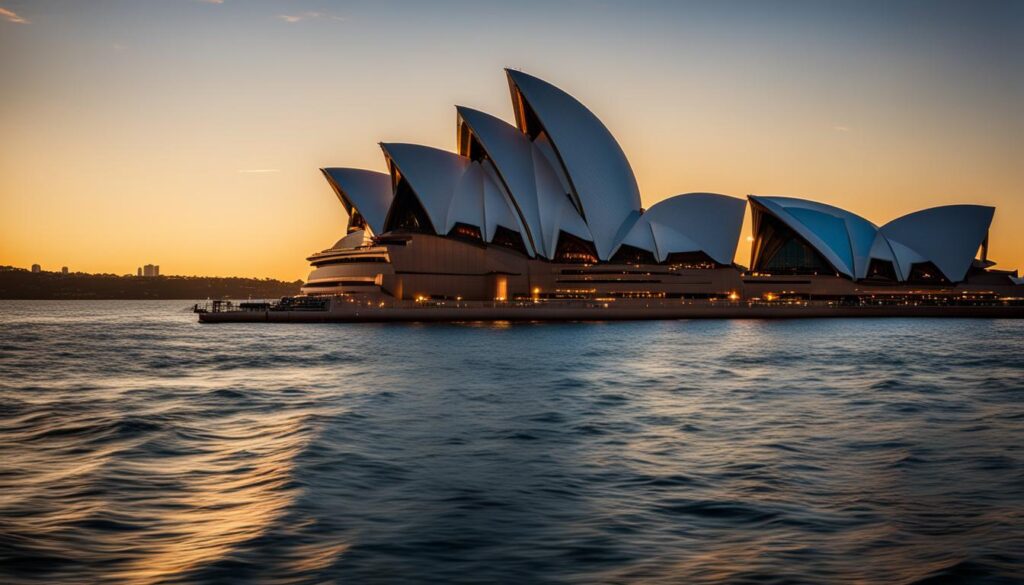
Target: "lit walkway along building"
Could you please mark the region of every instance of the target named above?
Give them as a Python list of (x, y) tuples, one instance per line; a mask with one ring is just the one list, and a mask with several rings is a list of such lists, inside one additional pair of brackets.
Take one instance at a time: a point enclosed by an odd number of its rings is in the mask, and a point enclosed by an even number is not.
[[(678, 194), (643, 210), (636, 180), (622, 148), (598, 118), (572, 96), (544, 81), (518, 71), (507, 70), (516, 125), (479, 111), (457, 107), (457, 153), (413, 144), (380, 144), (389, 173), (345, 168), (324, 168), (322, 172), (349, 215), (347, 234), (332, 247), (308, 258), (314, 268), (302, 292), (308, 296), (344, 294), (370, 298), (428, 301), (595, 299), (760, 299), (767, 302), (809, 298), (850, 303), (950, 299), (1022, 297), (1018, 273), (994, 270), (988, 256), (988, 231), (995, 209), (978, 205), (943, 206), (913, 213), (880, 226), (842, 209), (803, 199), (752, 195), (746, 200), (710, 193)], [(749, 269), (733, 264), (748, 203), (753, 217), (752, 259)]]

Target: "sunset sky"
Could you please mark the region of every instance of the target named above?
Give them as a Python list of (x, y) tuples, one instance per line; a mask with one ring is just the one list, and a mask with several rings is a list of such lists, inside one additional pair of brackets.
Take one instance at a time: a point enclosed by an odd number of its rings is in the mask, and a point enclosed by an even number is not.
[[(514, 67), (550, 81), (577, 97), (601, 118), (620, 142), (635, 169), (645, 206), (677, 193), (707, 191), (743, 197), (748, 193), (805, 197), (847, 208), (879, 224), (916, 209), (955, 202), (996, 205), (989, 255), (1004, 269), (1024, 267), (1024, 2), (711, 2), (577, 1), (358, 2), (243, 0), (0, 1), (0, 264), (125, 274), (146, 263), (160, 264), (162, 273), (306, 278), (306, 255), (329, 246), (344, 233), (345, 213), (317, 168), (339, 165), (386, 170), (377, 142), (413, 142), (455, 150), (455, 103), (481, 109), (513, 122), (503, 67)], [(742, 240), (736, 261), (747, 262), (749, 244)]]

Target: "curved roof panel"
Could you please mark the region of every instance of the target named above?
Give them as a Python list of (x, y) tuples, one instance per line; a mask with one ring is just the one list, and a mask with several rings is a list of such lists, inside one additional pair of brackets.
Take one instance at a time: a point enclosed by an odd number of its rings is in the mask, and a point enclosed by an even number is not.
[(452, 200), (462, 179), (471, 163), (468, 159), (447, 151), (421, 145), (397, 143), (380, 144), (387, 157), (406, 179), (419, 199), (436, 229), (446, 234), (449, 228), (448, 215)]
[(813, 234), (826, 244), (831, 252), (840, 258), (842, 266), (851, 277), (855, 275), (854, 261), (850, 242), (845, 223), (842, 218), (817, 210), (802, 208), (787, 209), (791, 217), (795, 218), (805, 227), (811, 230)]
[(658, 250), (654, 234), (651, 228), (651, 224), (640, 215), (634, 222), (622, 240), (616, 248), (616, 251), (624, 245), (628, 245), (640, 249), (648, 251), (658, 257)]
[(354, 207), (365, 220), (375, 234), (382, 233), (388, 210), (393, 200), (393, 192), (390, 178), (387, 174), (368, 170), (347, 168), (322, 168), (321, 171), (349, 214)]
[(645, 222), (651, 225), (657, 247), (658, 261), (664, 261), (669, 254), (679, 252), (702, 251), (720, 264), (732, 264), (740, 236), (746, 204), (744, 200), (723, 195), (707, 193), (693, 193), (673, 196), (657, 203), (642, 215), (638, 223)]
[(496, 179), (478, 165), (473, 165), (481, 170), (482, 181), (481, 187), (485, 220), (485, 237), (487, 242), (492, 242), (497, 232), (497, 228), (500, 226), (520, 234), (529, 253), (529, 242), (523, 232), (522, 225), (518, 216), (510, 201), (506, 198), (504, 190)]
[(839, 272), (851, 278), (859, 279), (866, 276), (877, 229), (873, 223), (851, 212), (829, 205), (808, 200), (786, 197), (750, 195), (751, 201), (759, 204), (785, 223), (819, 251)]
[(926, 262), (927, 260), (917, 252), (895, 240), (891, 240), (882, 235), (892, 251), (898, 275), (901, 281), (905, 281), (909, 278), (913, 264)]
[(537, 129), (528, 127), (533, 115), (550, 138), (571, 184), (574, 195), (582, 206), (584, 217), (594, 237), (594, 243), (600, 259), (607, 260), (621, 237), (626, 235), (624, 226), (640, 209), (640, 197), (636, 180), (625, 154), (613, 136), (597, 117), (572, 96), (545, 81), (521, 72), (506, 69), (520, 130), (529, 134)]
[[(571, 200), (558, 170), (552, 166), (541, 145), (535, 143), (513, 126), (495, 117), (469, 108), (458, 107), (459, 118), (469, 129), (486, 153), (493, 166), (498, 181), (507, 187), (511, 205), (518, 217), (519, 232), (524, 235), (524, 241), (536, 250), (536, 254), (551, 259), (555, 255), (559, 231), (564, 231), (587, 241), (594, 241), (591, 232)], [(468, 145), (460, 144), (460, 152), (468, 153)], [(464, 137), (460, 131), (460, 141)]]
[(405, 144), (381, 144), (391, 163), (406, 180), (420, 201), (440, 235), (447, 235), (457, 223), (463, 223), (480, 228), (485, 241), (492, 241), (499, 225), (523, 236), (528, 252), (532, 255), (519, 217), (494, 174), (493, 166), (485, 160), (484, 165), (450, 152), (424, 146)]
[[(537, 197), (537, 191), (531, 150), (532, 145), (528, 138), (513, 126), (491, 115), (458, 105), (457, 112), (460, 120), (477, 139), (492, 161), (499, 176), (509, 191), (518, 212), (528, 232), (527, 244), (531, 243), (542, 254), (544, 249), (542, 222)], [(460, 152), (464, 154), (468, 151), (466, 145), (460, 144)]]
[(540, 214), (544, 245), (543, 255), (550, 260), (555, 257), (560, 232), (564, 231), (585, 241), (593, 241), (593, 237), (589, 228), (563, 188), (556, 171), (548, 162), (546, 157), (540, 149), (533, 147), (531, 151), (534, 165), (538, 204)]
[[(950, 281), (957, 282), (964, 280), (968, 270), (989, 230), (995, 211), (993, 207), (974, 205), (951, 205), (921, 210), (896, 219), (881, 227), (881, 232), (893, 244), (897, 257), (901, 255), (896, 243), (908, 248), (925, 260), (934, 263)], [(901, 258), (901, 264), (907, 263), (909, 275), (909, 263)]]
[(866, 278), (870, 264), (872, 247), (878, 234), (878, 227), (873, 223), (855, 214), (849, 213), (844, 219), (849, 237), (856, 275), (858, 279)]
[(462, 223), (483, 229), (485, 225), (484, 213), (483, 184), (484, 178), (482, 169), (477, 165), (473, 164), (468, 166), (462, 176), (458, 181), (448, 210), (446, 222), (443, 227), (443, 234), (449, 233), (456, 223)]
[(656, 256), (659, 261), (665, 261), (671, 253), (678, 252), (697, 252), (702, 250), (702, 246), (691, 238), (685, 233), (667, 225), (656, 222), (647, 222), (650, 228), (657, 246)]
[(869, 259), (876, 259), (891, 262), (895, 269), (898, 281), (902, 281), (906, 279), (905, 273), (902, 268), (893, 249), (892, 243), (883, 236), (880, 231), (875, 234), (875, 239), (869, 253)]
[(719, 264), (732, 264), (738, 243), (746, 204), (744, 200), (723, 195), (704, 193), (693, 193), (674, 196), (657, 203), (635, 221), (620, 243), (629, 245), (652, 252), (659, 261), (664, 261), (671, 253), (703, 251)]

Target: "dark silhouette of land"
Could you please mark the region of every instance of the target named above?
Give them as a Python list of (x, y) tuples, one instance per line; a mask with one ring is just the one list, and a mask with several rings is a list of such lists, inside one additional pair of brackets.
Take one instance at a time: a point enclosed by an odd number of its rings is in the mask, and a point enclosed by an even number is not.
[(24, 269), (0, 265), (0, 299), (86, 299), (90, 300), (125, 299), (239, 299), (252, 298), (267, 299), (298, 294), (302, 281), (287, 282), (271, 279), (239, 278), (231, 277), (167, 276), (145, 277), (102, 274), (44, 272), (34, 273)]

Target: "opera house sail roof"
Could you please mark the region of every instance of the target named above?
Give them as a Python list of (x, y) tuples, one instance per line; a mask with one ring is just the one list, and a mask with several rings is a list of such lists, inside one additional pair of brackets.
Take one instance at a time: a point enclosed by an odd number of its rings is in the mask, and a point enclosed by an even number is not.
[(621, 243), (654, 253), (658, 262), (663, 262), (673, 253), (702, 252), (715, 262), (726, 266), (733, 263), (746, 205), (742, 199), (717, 194), (703, 193), (693, 193), (674, 196), (657, 203), (634, 221)]
[(891, 244), (897, 269), (908, 279), (915, 262), (931, 262), (952, 282), (964, 280), (979, 248), (987, 238), (989, 229), (994, 216), (994, 208), (980, 205), (951, 205), (918, 211), (896, 219), (882, 226), (878, 235), (884, 238)]
[(572, 195), (591, 230), (599, 260), (609, 260), (613, 249), (640, 212), (641, 204), (638, 186), (626, 156), (613, 136), (598, 118), (573, 97), (553, 85), (519, 71), (507, 70), (517, 124), (520, 130), (535, 140), (549, 141), (569, 185)]
[[(381, 143), (387, 173), (334, 167), (321, 169), (349, 216), (348, 235), (331, 248), (310, 258), (318, 269), (309, 279), (325, 291), (373, 285), (399, 292), (418, 274), (457, 281), (452, 290), (470, 290), (470, 280), (510, 278), (512, 290), (553, 288), (573, 295), (599, 284), (615, 284), (618, 295), (687, 294), (735, 296), (752, 278), (788, 275), (831, 277), (853, 283), (874, 283), (954, 285), (987, 273), (986, 282), (1017, 283), (1017, 272), (988, 270), (988, 233), (995, 209), (978, 205), (954, 205), (917, 211), (880, 226), (854, 213), (825, 203), (790, 197), (749, 195), (746, 199), (710, 193), (672, 195), (643, 210), (636, 177), (621, 146), (600, 119), (572, 95), (530, 74), (506, 69), (514, 123), (468, 107), (456, 106), (456, 149), (452, 151), (414, 144)], [(750, 270), (735, 265), (734, 260), (748, 203), (751, 210), (753, 229)], [(689, 278), (690, 288), (672, 289), (668, 274), (679, 276), (678, 270), (725, 270), (734, 276)], [(578, 269), (556, 267), (570, 265), (661, 266), (656, 273), (645, 270), (595, 272), (572, 280)], [(394, 266), (395, 278), (366, 267), (362, 276), (354, 266), (360, 262), (393, 265), (397, 261), (414, 263)], [(412, 261), (413, 252), (376, 244), (405, 247), (408, 241), (434, 241)], [(339, 257), (353, 250), (360, 250), (353, 257)]]
[[(869, 277), (873, 267), (890, 272), (901, 282), (918, 280), (920, 271), (953, 283), (964, 281), (979, 249), (985, 241), (994, 215), (994, 208), (976, 205), (956, 205), (926, 209), (895, 219), (880, 228), (866, 219), (844, 210), (820, 203), (787, 197), (768, 197), (751, 195), (750, 199), (754, 213), (755, 237), (752, 268), (757, 271), (770, 272), (774, 269), (773, 262), (799, 239), (800, 243), (837, 273), (856, 280)], [(782, 223), (782, 230), (771, 225), (773, 221)], [(786, 229), (799, 238), (787, 237)], [(804, 268), (813, 268), (813, 261)]]
[(529, 257), (558, 260), (560, 244), (572, 243), (577, 256), (592, 257), (593, 262), (608, 261), (623, 248), (647, 252), (662, 262), (672, 253), (699, 252), (721, 265), (732, 264), (744, 211), (743, 200), (712, 194), (679, 195), (661, 202), (643, 213), (638, 186), (627, 157), (609, 130), (590, 110), (569, 94), (540, 79), (515, 70), (506, 70), (516, 121), (516, 126), (489, 114), (461, 106), (457, 107), (457, 153), (419, 145), (395, 143), (380, 144), (391, 176), (358, 169), (324, 168), (325, 176), (349, 213), (357, 213), (375, 235), (399, 229), (416, 230), (442, 236), (476, 234), (484, 243), (493, 243), (497, 237), (512, 248), (522, 248)]
[(387, 174), (361, 169), (333, 168), (325, 168), (321, 170), (349, 214), (356, 213), (363, 218), (372, 231), (377, 234), (383, 233), (386, 216), (393, 200), (393, 195), (390, 178)]

